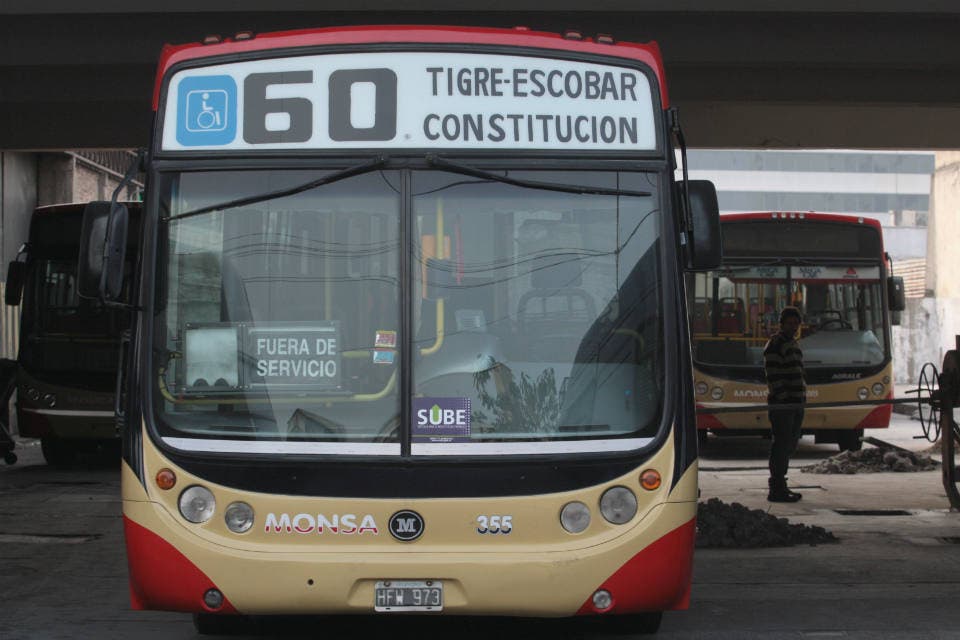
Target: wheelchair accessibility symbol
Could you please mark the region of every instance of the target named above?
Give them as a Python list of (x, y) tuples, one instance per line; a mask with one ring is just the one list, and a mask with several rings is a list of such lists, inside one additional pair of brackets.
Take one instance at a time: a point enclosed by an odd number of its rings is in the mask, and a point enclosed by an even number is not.
[(237, 94), (235, 81), (229, 76), (198, 76), (182, 79), (178, 89), (178, 114), (177, 139), (182, 145), (193, 146), (227, 145), (234, 140), (236, 132), (236, 112)]
[(188, 131), (221, 131), (225, 129), (228, 115), (226, 110), (227, 94), (224, 90), (212, 90), (210, 91), (193, 91), (187, 94), (187, 118), (186, 127)]

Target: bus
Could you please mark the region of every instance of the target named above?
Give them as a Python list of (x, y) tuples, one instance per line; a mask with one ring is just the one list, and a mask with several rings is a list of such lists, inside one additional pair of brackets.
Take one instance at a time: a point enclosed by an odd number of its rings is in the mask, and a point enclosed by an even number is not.
[[(723, 265), (717, 270), (692, 275), (688, 292), (694, 359), (699, 436), (768, 433), (770, 426), (766, 410), (709, 414), (701, 409), (748, 407), (766, 403), (763, 350), (768, 339), (779, 330), (778, 317), (783, 306), (798, 306), (803, 316), (800, 345), (803, 351), (808, 403), (848, 402), (889, 399), (894, 395), (891, 349), (892, 313), (904, 310), (903, 279), (891, 275), (892, 265), (884, 249), (880, 222), (870, 218), (811, 212), (765, 212), (721, 215)], [(889, 427), (892, 404), (809, 408), (805, 410), (802, 433), (815, 436), (815, 442), (836, 442), (841, 450), (860, 450), (864, 430)]]
[[(707, 181), (674, 180), (674, 147), (683, 147), (678, 118), (668, 103), (657, 45), (517, 29), (384, 26), (253, 34), (165, 48), (158, 67), (152, 147), (144, 160), (147, 182), (135, 318), (121, 388), (123, 514), (133, 608), (190, 612), (200, 633), (216, 632), (238, 616), (299, 614), (593, 616), (640, 631), (657, 629), (663, 612), (688, 605), (697, 500), (696, 436), (683, 272), (719, 266), (719, 219), (715, 188)], [(109, 301), (118, 289), (124, 207), (101, 201), (86, 210), (82, 289)]]
[[(39, 207), (31, 215), (28, 238), (15, 260), (9, 264), (5, 303), (20, 307), (20, 327), (16, 379), (16, 412), (19, 436), (40, 439), (43, 458), (51, 466), (63, 468), (71, 466), (78, 454), (118, 448), (119, 440), (114, 413), (114, 393), (118, 370), (120, 334), (130, 323), (129, 311), (78, 297), (77, 277), (81, 224), (85, 205), (75, 203)], [(127, 203), (132, 223), (129, 241), (132, 250), (137, 244), (139, 204)], [(136, 252), (131, 250), (127, 255), (127, 270), (131, 271)]]

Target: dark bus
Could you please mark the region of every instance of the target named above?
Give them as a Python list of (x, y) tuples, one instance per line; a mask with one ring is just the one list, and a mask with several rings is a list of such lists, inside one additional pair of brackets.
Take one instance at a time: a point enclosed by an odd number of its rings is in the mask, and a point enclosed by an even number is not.
[[(9, 265), (6, 301), (8, 305), (20, 305), (20, 335), (18, 360), (16, 409), (19, 436), (40, 439), (43, 455), (48, 464), (59, 467), (70, 466), (78, 453), (114, 446), (119, 442), (114, 415), (114, 394), (119, 356), (118, 348), (121, 332), (127, 329), (130, 319), (129, 311), (77, 296), (77, 272), (83, 204), (63, 204), (38, 208), (32, 215), (28, 241), (21, 249), (17, 259)], [(139, 203), (127, 203), (131, 216), (127, 270), (131, 270), (136, 254), (135, 245), (139, 230)]]

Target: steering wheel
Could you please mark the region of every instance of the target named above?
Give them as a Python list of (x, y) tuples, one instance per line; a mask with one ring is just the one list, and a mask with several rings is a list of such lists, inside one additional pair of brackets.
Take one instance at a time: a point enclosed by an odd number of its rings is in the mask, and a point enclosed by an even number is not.
[(837, 316), (821, 320), (818, 329), (823, 330), (832, 325), (839, 325), (839, 329), (853, 329), (853, 325), (847, 321), (843, 319), (842, 314), (837, 310), (823, 310), (820, 315), (823, 316), (829, 314)]

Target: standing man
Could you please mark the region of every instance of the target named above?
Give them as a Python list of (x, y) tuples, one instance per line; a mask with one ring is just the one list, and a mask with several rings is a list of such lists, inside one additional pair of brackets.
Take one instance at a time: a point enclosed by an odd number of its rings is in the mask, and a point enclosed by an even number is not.
[(802, 352), (798, 345), (797, 338), (801, 322), (801, 315), (797, 307), (787, 306), (782, 309), (780, 316), (780, 330), (768, 342), (764, 350), (764, 365), (768, 388), (768, 411), (772, 432), (769, 466), (770, 472), (768, 502), (797, 502), (803, 496), (788, 489), (786, 476), (790, 458), (799, 443), (804, 412), (802, 408), (778, 408), (778, 405), (798, 404), (805, 402), (805, 385)]

